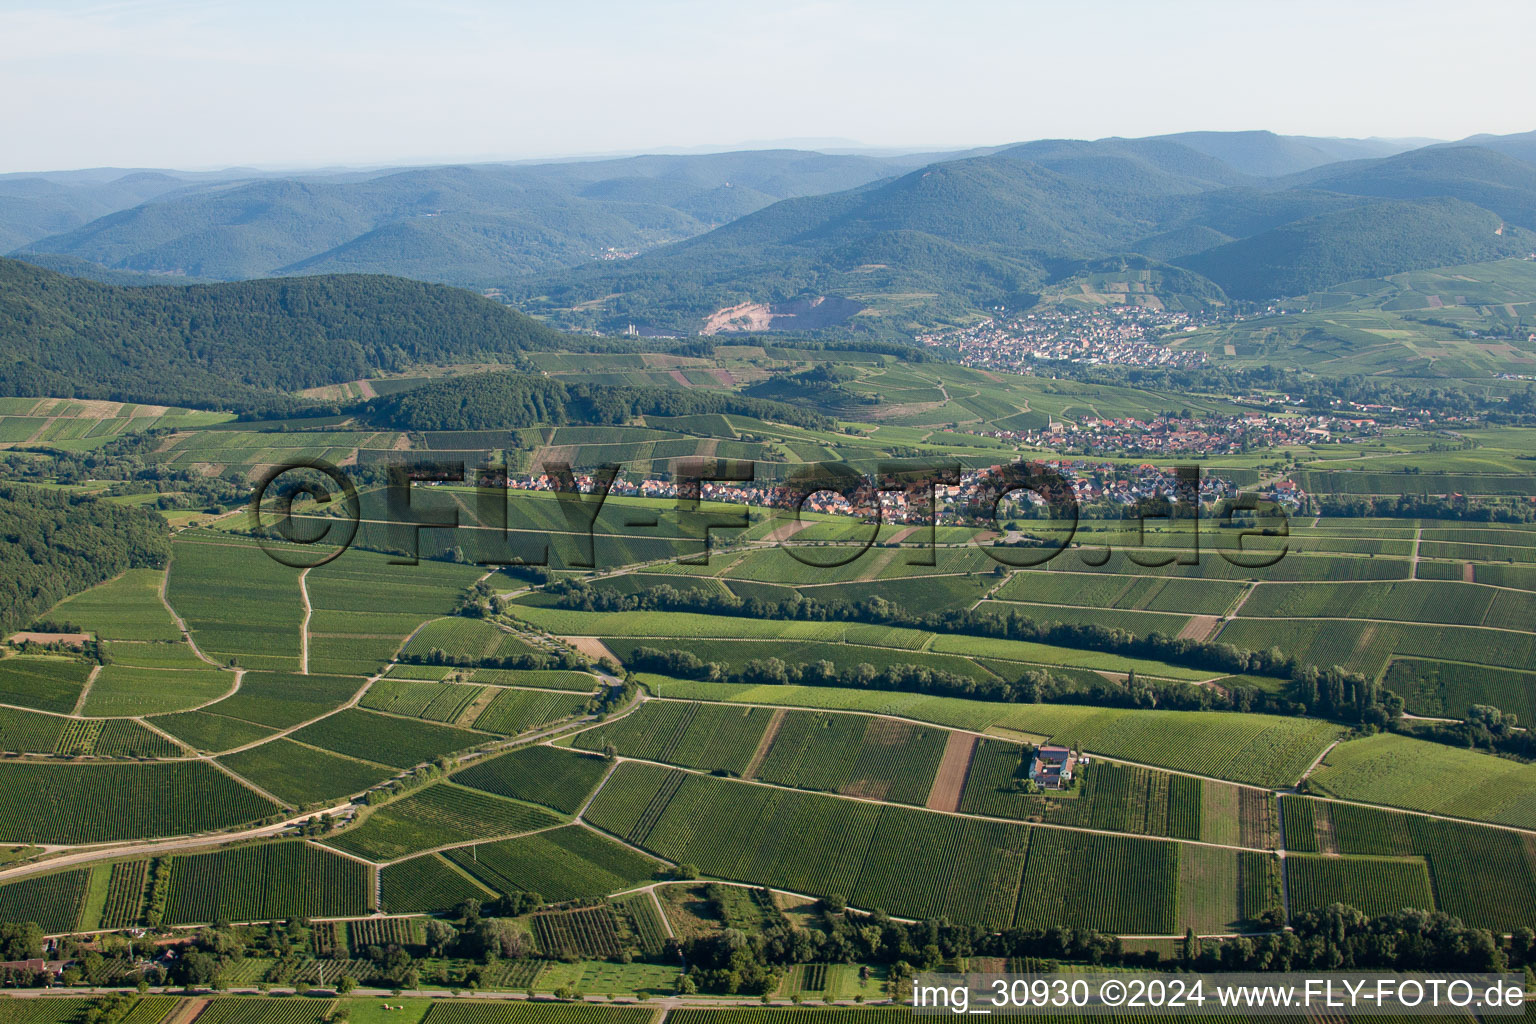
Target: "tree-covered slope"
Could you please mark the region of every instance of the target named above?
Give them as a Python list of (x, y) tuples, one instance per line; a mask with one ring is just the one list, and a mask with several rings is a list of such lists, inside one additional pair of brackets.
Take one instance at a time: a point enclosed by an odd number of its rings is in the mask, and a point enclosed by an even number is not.
[(1536, 165), (1487, 148), (1458, 146), (1424, 149), (1381, 160), (1339, 165), (1314, 171), (1306, 177), (1310, 187), (1344, 194), (1399, 199), (1450, 197), (1469, 202), (1500, 215), (1510, 223), (1536, 230)]
[(169, 555), (169, 537), (165, 522), (158, 514), (89, 497), (0, 482), (0, 635), (22, 626), (69, 594), (87, 589), (130, 568), (161, 567)]
[(60, 275), (17, 261), (0, 259), (0, 394), (69, 396), (237, 409), (266, 408), (278, 399), (276, 393), (356, 379), (377, 370), (398, 370), (413, 364), (481, 354), (512, 356), (526, 349), (559, 347), (564, 336), (502, 305), (455, 288), (382, 276), (333, 276), (194, 286), (125, 288)]
[(1379, 201), (1290, 223), (1177, 261), (1217, 283), (1233, 298), (1257, 300), (1317, 291), (1339, 282), (1447, 265), (1480, 262), (1531, 251), (1532, 234), (1505, 226), (1499, 215), (1454, 198), (1410, 201)]
[(732, 393), (664, 387), (622, 386), (564, 382), (539, 375), (507, 371), (486, 373), (446, 379), (397, 395), (374, 400), (368, 408), (373, 419), (382, 425), (409, 430), (463, 431), (571, 424), (614, 425), (643, 415), (680, 416), (708, 414), (738, 414), (809, 427), (829, 428), (832, 421), (819, 413), (782, 403)]
[(898, 173), (901, 167), (876, 158), (787, 151), (764, 151), (530, 165), (487, 165), (422, 168), (372, 174), (271, 178), (182, 191), (28, 243), (23, 251), (67, 255), (110, 268), (231, 280), (284, 274), (391, 273), (456, 284), (484, 284), (588, 262), (611, 249), (631, 251), (693, 236), (783, 198), (841, 190)]
[(510, 292), (547, 309), (585, 308), (587, 321), (605, 327), (632, 318), (690, 334), (710, 311), (745, 301), (775, 302), (810, 294), (904, 293), (931, 296), (937, 304), (984, 305), (1025, 301), (1058, 263), (1116, 252), (1159, 225), (1186, 198), (1212, 186), (1210, 180), (1177, 174), (1179, 168), (1228, 178), (1205, 157), (1188, 151), (1179, 159), (1164, 146), (1138, 148), (1115, 144), (1044, 143), (1018, 147), (993, 155), (932, 164), (902, 176), (838, 194), (782, 201), (702, 236), (622, 262), (586, 266), (559, 276), (509, 285)]

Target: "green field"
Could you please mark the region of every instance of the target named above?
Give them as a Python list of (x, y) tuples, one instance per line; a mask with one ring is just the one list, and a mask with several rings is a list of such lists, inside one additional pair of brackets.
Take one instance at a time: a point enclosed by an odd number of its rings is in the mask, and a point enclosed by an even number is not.
[(653, 880), (662, 865), (581, 825), (572, 825), (516, 839), (479, 844), (448, 851), (446, 857), (492, 890), (507, 893), (520, 891), (536, 893), (550, 903), (615, 893)]
[(156, 836), (170, 836), (221, 828), (260, 819), (274, 812), (277, 807), (211, 766), (198, 762), (61, 764), (0, 762), (0, 834), (10, 841), (65, 843), (102, 842)]
[(485, 734), (424, 722), (411, 721), (349, 707), (293, 733), (294, 740), (347, 756), (403, 768), (434, 759), (442, 755), (484, 743), (490, 738)]
[(328, 845), (379, 862), (397, 860), (418, 852), (486, 838), (531, 832), (557, 824), (560, 819), (544, 810), (447, 783), (438, 783), (398, 800), (370, 810), (362, 824), (327, 840)]
[(1334, 903), (1345, 903), (1373, 916), (1410, 908), (1426, 910), (1435, 908), (1429, 874), (1423, 861), (1354, 857), (1291, 856), (1285, 860), (1285, 871), (1292, 914), (1319, 909)]
[(1319, 770), (1307, 780), (1315, 791), (1342, 799), (1385, 805), (1536, 829), (1536, 766), (1470, 751), (1391, 734), (1382, 734), (1344, 743), (1330, 751)]
[(602, 759), (546, 746), (526, 746), (502, 755), (478, 761), (453, 776), (455, 782), (488, 792), (550, 807), (564, 814), (574, 813), (595, 789), (610, 767)]
[(177, 856), (172, 861), (170, 893), (165, 912), (166, 923), (197, 923), (221, 921), (264, 921), (278, 918), (365, 915), (373, 903), (373, 872), (361, 864), (301, 842), (278, 842), (238, 847), (213, 853)]
[(314, 748), (287, 738), (279, 738), (220, 758), (220, 763), (265, 790), (295, 806), (336, 799), (367, 790), (395, 774), (395, 768), (372, 763)]

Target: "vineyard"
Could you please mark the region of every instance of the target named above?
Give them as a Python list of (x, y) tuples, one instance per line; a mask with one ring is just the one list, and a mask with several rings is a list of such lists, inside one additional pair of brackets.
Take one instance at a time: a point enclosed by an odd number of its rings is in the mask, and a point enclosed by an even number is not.
[(536, 893), (549, 903), (611, 894), (651, 880), (662, 865), (579, 825), (571, 825), (525, 837), (458, 848), (447, 852), (446, 857), (493, 890), (504, 893), (523, 891)]
[(583, 755), (547, 746), (535, 745), (523, 747), (506, 754), (479, 761), (454, 775), (454, 781), (465, 786), (550, 807), (564, 814), (574, 814), (608, 771), (608, 765), (599, 757)]
[[(442, 652), (452, 661), (476, 662), (483, 659), (521, 653), (522, 642), (514, 635), (484, 620), (457, 616), (437, 619), (421, 627), (406, 646), (403, 653), (407, 657), (416, 655), (427, 656), (434, 650)], [(501, 649), (508, 645), (505, 655)]]
[(1322, 857), (1294, 855), (1284, 861), (1291, 914), (1325, 907), (1336, 902), (1349, 904), (1372, 916), (1410, 908), (1425, 910), (1436, 909), (1426, 864), (1420, 860), (1348, 857)]
[(16, 753), (53, 754), (64, 757), (90, 756), (107, 757), (168, 757), (182, 754), (181, 748), (163, 736), (130, 719), (76, 719), (38, 713), (0, 706), (0, 749)]
[(1387, 733), (1342, 743), (1329, 752), (1320, 769), (1307, 781), (1316, 791), (1342, 799), (1393, 806), (1536, 829), (1536, 766), (1471, 751)]
[(585, 709), (589, 696), (582, 693), (565, 693), (509, 688), (497, 690), (494, 697), (474, 721), (474, 726), (485, 731), (511, 735), (519, 734), (549, 723), (581, 714)]
[(322, 1024), (329, 1019), (335, 1000), (301, 1000), (277, 998), (245, 997), (212, 1000), (196, 1018), (204, 1024)]
[(1046, 927), (1064, 922), (1127, 934), (1173, 934), (1182, 923), (1178, 920), (1179, 846), (1173, 843), (1041, 828), (1032, 833), (1014, 925), (1024, 927)]
[(115, 662), (103, 667), (92, 683), (81, 713), (93, 716), (133, 716), (171, 712), (209, 702), (229, 691), (235, 679), (233, 674), (206, 666), (173, 669), (136, 667)]
[(88, 868), (49, 874), (0, 885), (0, 922), (36, 922), (47, 932), (65, 932), (75, 928), (85, 897), (90, 874)]
[(509, 1001), (454, 1001), (435, 1001), (422, 1024), (652, 1024), (657, 1011), (651, 1008), (521, 1003)]
[(545, 810), (444, 782), (433, 784), (417, 792), (369, 811), (363, 823), (326, 840), (327, 845), (379, 862), (395, 860), (417, 852), (492, 837), (524, 833), (558, 824), (560, 819)]
[(959, 805), (961, 812), (1107, 830), (1197, 840), (1202, 838), (1203, 780), (1134, 766), (1098, 761), (1081, 769), (1079, 790), (1056, 794), (1024, 794), (1018, 786), (1026, 779), (1031, 748), (999, 740), (983, 739), (976, 748)]
[(909, 693), (830, 687), (769, 684), (760, 686), (686, 681), (642, 673), (641, 680), (658, 696), (902, 716), (946, 727), (980, 732), (995, 728), (1038, 737), (1093, 753), (1256, 786), (1291, 786), (1342, 730), (1324, 721), (1270, 715), (1107, 708), (1065, 704), (1013, 704)]
[(420, 944), (422, 940), (421, 921), (407, 918), (385, 918), (348, 922), (346, 926), (348, 947), (360, 951), (371, 945), (385, 947), (392, 945), (406, 946)]
[(291, 917), (363, 916), (370, 911), (373, 901), (373, 871), (356, 862), (327, 852), (301, 841), (259, 843), (205, 854), (178, 855), (172, 859), (170, 892), (165, 912), (165, 923), (180, 924), (225, 921), (261, 921)]
[(1320, 850), (1314, 819), (1315, 801), (1293, 797), (1281, 797), (1280, 803), (1285, 844), (1288, 851), (1307, 853), (1316, 853)]
[(74, 658), (12, 656), (0, 659), (0, 702), (64, 714), (71, 712), (92, 667), (91, 663)]
[(259, 670), (294, 671), (298, 668), (299, 629), (303, 616), (296, 571), (274, 561), (254, 543), (233, 536), (193, 530), (181, 533), (175, 539), (167, 589), (167, 600), (183, 615), (199, 647), (217, 662)]
[(1508, 932), (1536, 915), (1536, 852), (1526, 836), (1510, 831), (1349, 804), (1312, 802), (1328, 810), (1335, 842), (1341, 854), (1385, 858), (1419, 857), (1427, 864), (1436, 906), (1475, 926)]
[(1199, 934), (1230, 932), (1269, 906), (1267, 902), (1247, 903), (1240, 859), (1247, 855), (1235, 851), (1191, 844), (1181, 844), (1177, 847), (1178, 865), (1178, 898), (1177, 921), (1182, 928), (1192, 928)]
[(615, 911), (623, 916), (627, 923), (634, 941), (641, 953), (647, 956), (656, 956), (662, 953), (666, 944), (667, 934), (666, 925), (655, 901), (650, 894), (644, 892), (611, 900), (611, 905)]
[(156, 569), (130, 569), (120, 576), (65, 599), (49, 613), (52, 619), (78, 623), (102, 639), (175, 644), (181, 641), (181, 635), (169, 613), (160, 600), (158, 592), (166, 573)]
[(351, 698), (363, 682), (351, 677), (250, 671), (243, 676), (240, 689), (235, 694), (204, 709), (217, 714), (275, 728), (287, 728), (328, 713)]
[(789, 786), (920, 805), (926, 800), (949, 736), (947, 730), (861, 715), (791, 712), (786, 714), (757, 772), (756, 778)]
[(63, 764), (0, 762), (0, 836), (12, 841), (72, 843), (117, 841), (152, 836), (171, 836), (222, 828), (263, 818), (278, 808), (210, 765), (196, 762)]
[(1536, 673), (1425, 659), (1394, 658), (1388, 666), (1383, 682), (1384, 687), (1403, 697), (1410, 712), (1427, 716), (1459, 717), (1473, 704), (1486, 704), (1517, 715), (1521, 722), (1536, 721)]
[(200, 751), (213, 752), (228, 750), (264, 739), (274, 733), (271, 728), (204, 711), (193, 711), (156, 717), (151, 720), (156, 727), (172, 735)]
[(668, 762), (708, 771), (722, 770), (738, 775), (744, 772), (773, 713), (768, 709), (657, 701), (646, 702), (639, 710), (613, 723), (577, 734), (575, 745), (598, 752), (611, 743), (622, 756)]
[(310, 747), (286, 738), (279, 738), (220, 758), (219, 762), (242, 777), (295, 806), (303, 806), (366, 791), (394, 774), (394, 770)]
[(111, 865), (106, 899), (98, 927), (105, 929), (116, 929), (128, 927), (138, 922), (142, 916), (147, 890), (149, 861), (145, 859), (118, 862)]
[[(944, 915), (958, 922), (996, 927), (1032, 922), (1059, 911), (1056, 922), (1144, 933), (1170, 933), (1174, 923), (1177, 895), (1177, 844), (1012, 826), (893, 806), (879, 806), (813, 794), (754, 786), (625, 762), (601, 790), (586, 815), (592, 823), (675, 862), (690, 862), (709, 875), (815, 894), (841, 895), (857, 906), (915, 918)], [(742, 823), (727, 833), (707, 826), (718, 820)], [(1137, 895), (1128, 901), (1114, 898), (1120, 887)], [(1054, 849), (1081, 842), (1089, 848)]]
[(396, 863), (382, 869), (381, 880), (383, 909), (391, 913), (446, 912), (467, 899), (472, 898), (484, 901), (495, 896), (494, 892), (480, 885), (435, 853)]
[(448, 723), (456, 722), (462, 713), (482, 695), (485, 687), (447, 683), (424, 683), (385, 678), (373, 683), (360, 701), (360, 706), (401, 716), (422, 718), (432, 721)]
[(559, 958), (606, 958), (619, 956), (623, 948), (619, 933), (619, 925), (613, 910), (606, 905), (567, 912), (536, 914), (530, 918), (534, 936), (540, 951), (549, 956)]
[(484, 734), (418, 721), (411, 721), (349, 707), (305, 727), (293, 735), (294, 740), (348, 756), (401, 768), (433, 760), (439, 756), (486, 742), (488, 738)]

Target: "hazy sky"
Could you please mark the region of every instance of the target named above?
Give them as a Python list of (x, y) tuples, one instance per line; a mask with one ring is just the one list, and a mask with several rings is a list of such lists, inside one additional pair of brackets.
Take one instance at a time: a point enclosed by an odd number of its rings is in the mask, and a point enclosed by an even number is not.
[(1450, 5), (1402, 0), (1160, 0), (980, 2), (976, 0), (753, 0), (561, 0), (529, 5), (468, 0), (328, 2), (183, 0), (0, 0), (0, 172), (99, 166), (278, 166), (504, 159), (725, 144), (783, 138), (839, 138), (877, 146), (967, 146), (1031, 139), (1262, 128), (1293, 134), (1458, 137), (1536, 129), (1528, 46), (1536, 34), (1536, 3), (1527, 0), (1466, 0)]

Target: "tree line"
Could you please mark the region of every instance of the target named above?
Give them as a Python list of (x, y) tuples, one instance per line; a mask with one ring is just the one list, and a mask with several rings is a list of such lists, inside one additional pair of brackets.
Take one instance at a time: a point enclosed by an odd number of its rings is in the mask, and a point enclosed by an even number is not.
[(903, 924), (878, 911), (869, 914), (847, 911), (836, 897), (820, 901), (820, 928), (771, 927), (758, 934), (730, 929), (684, 939), (679, 947), (689, 968), (677, 987), (684, 993), (754, 994), (773, 991), (791, 966), (804, 963), (874, 963), (887, 965), (895, 981), (963, 957), (1036, 958), (1051, 961), (1150, 969), (1263, 972), (1315, 970), (1498, 972), (1532, 963), (1536, 950), (1536, 933), (1522, 928), (1507, 945), (1486, 929), (1470, 928), (1443, 912), (1408, 909), (1374, 917), (1340, 903), (1295, 915), (1287, 932), (1277, 912), (1261, 923), (1272, 933), (1204, 941), (1189, 933), (1174, 956), (1124, 950), (1120, 938), (1090, 929), (1059, 927), (1040, 929), (1011, 928), (996, 932), (937, 919)]
[(170, 553), (168, 524), (158, 514), (64, 491), (0, 482), (0, 595), (0, 629), (7, 633), (25, 624), (67, 596), (103, 582), (131, 568), (163, 568)]
[(367, 405), (367, 413), (375, 422), (395, 429), (443, 431), (502, 430), (536, 426), (583, 425), (618, 425), (644, 415), (679, 416), (710, 414), (737, 414), (816, 429), (831, 429), (834, 423), (824, 415), (779, 402), (731, 393), (665, 387), (572, 383), (531, 373), (498, 371), (441, 380), (409, 391), (372, 400)]
[[(780, 621), (847, 621), (917, 629), (931, 632), (1016, 640), (1104, 652), (1229, 674), (1262, 674), (1292, 683), (1283, 694), (1240, 685), (1226, 690), (1138, 680), (1135, 686), (1092, 686), (1027, 672), (1016, 681), (981, 682), (957, 674), (908, 666), (885, 670), (894, 686), (881, 686), (882, 673), (866, 666), (834, 672), (834, 682), (818, 667), (795, 666), (801, 681), (814, 684), (908, 689), (1012, 701), (1055, 701), (1322, 716), (1379, 728), (1402, 714), (1402, 700), (1363, 675), (1338, 668), (1306, 665), (1276, 649), (1248, 652), (1229, 644), (1167, 636), (1156, 632), (1143, 636), (1106, 626), (1034, 620), (1014, 609), (1000, 614), (952, 608), (919, 614), (878, 596), (855, 601), (809, 598), (796, 591), (780, 599), (675, 589), (665, 584), (626, 594), (574, 580), (562, 580), (545, 587), (561, 609), (610, 612), (677, 611)], [(736, 676), (748, 682), (746, 668), (734, 674), (685, 652), (661, 652), (683, 677)], [(761, 663), (752, 670), (754, 677), (779, 674), (775, 667)], [(792, 669), (783, 666), (787, 682)]]

